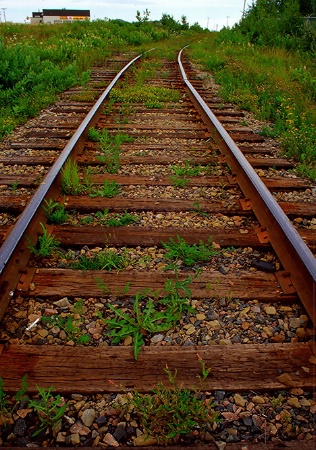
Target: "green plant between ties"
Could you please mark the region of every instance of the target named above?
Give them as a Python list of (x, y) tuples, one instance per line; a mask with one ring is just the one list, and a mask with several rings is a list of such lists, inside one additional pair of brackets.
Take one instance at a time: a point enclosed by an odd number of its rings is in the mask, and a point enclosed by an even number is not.
[(53, 255), (53, 254), (57, 249), (60, 243), (55, 237), (55, 236), (48, 233), (43, 223), (40, 223), (42, 230), (42, 234), (43, 235), (39, 236), (38, 241), (36, 245), (34, 245), (30, 242), (28, 236), (27, 239), (29, 242), (28, 247), (35, 256), (44, 258), (45, 257), (49, 257)]
[(192, 313), (196, 310), (190, 305), (189, 299), (192, 297), (192, 292), (189, 286), (192, 283), (193, 279), (200, 277), (200, 270), (197, 270), (193, 277), (188, 275), (184, 280), (180, 280), (178, 267), (174, 264), (170, 264), (166, 269), (173, 269), (175, 273), (175, 279), (166, 279), (163, 295), (159, 302), (163, 305), (166, 305), (170, 316), (174, 317), (175, 321), (180, 321), (184, 312), (188, 313)]
[(66, 333), (67, 339), (68, 341), (72, 341), (77, 344), (80, 345), (86, 344), (90, 342), (90, 336), (81, 329), (81, 325), (83, 324), (83, 318), (75, 318), (73, 314), (69, 314), (65, 317), (57, 316), (42, 316), (42, 323), (52, 327), (56, 327), (62, 330)]
[(131, 214), (126, 211), (125, 212), (121, 214), (117, 213), (112, 217), (108, 217), (109, 215), (109, 210), (107, 209), (102, 212), (103, 211), (97, 211), (94, 215), (95, 219), (97, 219), (102, 225), (104, 224), (109, 227), (116, 227), (129, 225), (134, 223), (138, 221), (139, 217)]
[(5, 385), (3, 380), (1, 376), (0, 378), (0, 410), (2, 415), (5, 415), (7, 411), (7, 402), (6, 398)]
[(67, 408), (67, 404), (62, 398), (59, 394), (55, 396), (52, 394), (53, 386), (46, 388), (37, 387), (39, 399), (33, 399), (29, 401), (29, 407), (31, 408), (36, 412), (37, 412), (40, 423), (39, 428), (33, 433), (33, 437), (39, 434), (43, 431), (48, 428), (53, 429), (61, 422)]
[(59, 202), (55, 202), (50, 198), (48, 201), (44, 199), (44, 203), (43, 206), (42, 206), (46, 216), (50, 223), (55, 224), (61, 224), (67, 222), (68, 218), (68, 215), (65, 209), (65, 206), (60, 204)]
[(138, 221), (139, 219), (140, 218), (136, 217), (125, 211), (125, 213), (123, 214), (117, 214), (113, 217), (112, 218), (108, 218), (106, 221), (107, 226), (112, 227), (126, 226), (134, 223)]
[(186, 162), (185, 165), (181, 164), (173, 165), (171, 165), (171, 168), (176, 176), (181, 177), (192, 177), (199, 176), (206, 169), (203, 169), (201, 165), (197, 165), (197, 166), (192, 165), (188, 162)]
[(199, 388), (195, 387), (191, 390), (178, 387), (176, 383), (177, 369), (173, 372), (166, 365), (165, 372), (169, 381), (170, 386), (166, 387), (162, 383), (158, 383), (156, 387), (148, 394), (141, 394), (137, 391), (127, 398), (127, 402), (121, 407), (126, 412), (133, 411), (138, 417), (145, 431), (147, 437), (154, 437), (158, 443), (166, 445), (178, 443), (181, 437), (196, 428), (203, 430), (211, 427), (213, 423), (219, 422), (218, 414), (214, 411), (212, 403), (203, 397), (201, 393), (202, 383)]
[(111, 198), (116, 196), (120, 194), (121, 190), (121, 186), (116, 183), (115, 181), (111, 181), (105, 180), (103, 184), (102, 188), (95, 188), (88, 194), (92, 197), (104, 197)]
[(170, 179), (171, 184), (175, 187), (177, 187), (182, 188), (186, 186), (189, 180), (186, 178), (182, 176), (174, 175), (170, 175), (169, 179)]
[[(184, 312), (190, 313), (196, 311), (191, 306), (189, 302), (191, 295), (191, 291), (189, 285), (192, 281), (191, 276), (181, 281), (179, 278), (176, 269), (176, 280), (166, 280), (165, 286), (161, 300), (156, 299), (155, 304), (152, 298), (148, 298), (150, 295), (156, 298), (157, 294), (147, 291), (136, 294), (132, 313), (124, 312), (110, 304), (108, 306), (111, 311), (115, 314), (116, 318), (112, 319), (106, 319), (105, 322), (110, 329), (109, 335), (113, 338), (111, 343), (116, 344), (127, 337), (132, 336), (133, 340), (134, 356), (136, 360), (144, 344), (145, 344), (144, 337), (150, 334), (169, 330), (173, 326), (180, 321)], [(140, 307), (140, 302), (144, 300), (144, 305)], [(195, 276), (199, 276), (198, 272)], [(185, 294), (183, 297), (181, 293)], [(158, 311), (156, 310), (157, 305)]]
[(67, 195), (77, 195), (81, 193), (84, 189), (84, 188), (80, 179), (79, 171), (78, 166), (76, 162), (70, 159), (68, 159), (65, 164), (61, 172), (62, 182), (62, 192)]
[(115, 173), (119, 170), (120, 164), (121, 144), (128, 142), (133, 142), (134, 138), (120, 132), (114, 135), (109, 134), (107, 130), (103, 128), (102, 132), (92, 129), (90, 129), (89, 132), (93, 140), (99, 142), (99, 148), (103, 155), (97, 155), (97, 159), (103, 164), (105, 165), (107, 172), (111, 173)]
[(219, 252), (214, 249), (212, 243), (212, 238), (210, 237), (207, 243), (203, 243), (202, 240), (199, 244), (195, 244), (189, 245), (184, 239), (177, 235), (176, 239), (170, 238), (168, 242), (162, 242), (163, 247), (167, 250), (164, 256), (166, 260), (176, 261), (181, 260), (185, 266), (191, 266), (198, 262), (204, 262), (208, 261), (211, 257), (219, 254)]
[(137, 360), (140, 352), (144, 344), (144, 336), (148, 333), (153, 333), (170, 330), (174, 318), (169, 315), (167, 311), (156, 311), (154, 303), (152, 299), (148, 299), (143, 309), (141, 309), (139, 303), (142, 298), (142, 294), (137, 294), (135, 297), (133, 309), (133, 316), (126, 313), (110, 304), (108, 304), (109, 309), (118, 317), (116, 318), (106, 320), (106, 323), (111, 330), (110, 334), (113, 339), (113, 344), (119, 343), (123, 339), (129, 336), (133, 337), (134, 358)]
[(77, 270), (121, 270), (129, 265), (129, 257), (128, 250), (124, 247), (122, 254), (118, 254), (114, 249), (105, 248), (105, 249), (90, 256), (84, 254), (79, 256), (78, 260), (71, 263), (72, 269)]
[(88, 131), (88, 139), (93, 142), (100, 142), (101, 136), (101, 135), (100, 131), (94, 128), (95, 127), (90, 127)]
[(11, 184), (11, 189), (12, 191), (16, 191), (18, 188), (19, 183), (17, 180)]
[(21, 386), (19, 390), (14, 394), (10, 402), (6, 400), (7, 395), (5, 391), (5, 385), (3, 380), (0, 375), (0, 425), (7, 426), (7, 421), (14, 412), (19, 406), (22, 401), (28, 401), (28, 397), (26, 393), (28, 389), (28, 376), (26, 373), (21, 379)]
[(10, 401), (6, 400), (7, 395), (5, 391), (5, 385), (1, 376), (0, 379), (0, 423), (4, 426), (6, 426), (9, 419), (12, 424), (12, 415), (16, 409), (20, 407), (23, 401), (24, 408), (31, 408), (37, 415), (38, 423), (35, 427), (35, 431), (32, 436), (36, 436), (47, 429), (53, 430), (62, 420), (68, 406), (66, 402), (62, 399), (60, 395), (53, 395), (52, 392), (54, 388), (52, 386), (49, 388), (44, 388), (37, 386), (37, 398), (31, 400), (27, 394), (29, 386), (27, 373), (21, 379), (21, 388), (12, 396)]

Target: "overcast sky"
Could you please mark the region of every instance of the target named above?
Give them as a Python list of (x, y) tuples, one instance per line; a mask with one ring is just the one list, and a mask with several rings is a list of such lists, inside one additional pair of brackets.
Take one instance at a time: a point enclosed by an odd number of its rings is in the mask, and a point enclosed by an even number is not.
[[(198, 22), (203, 28), (207, 27), (212, 30), (219, 29), (227, 25), (230, 27), (240, 20), (245, 0), (137, 0), (92, 0), (90, 1), (82, 0), (0, 0), (0, 7), (1, 21), (10, 21), (23, 23), (27, 17), (32, 15), (32, 12), (48, 9), (64, 8), (69, 9), (90, 9), (91, 16), (91, 20), (108, 18), (113, 19), (119, 18), (128, 21), (135, 21), (136, 12), (138, 9), (141, 13), (147, 8), (150, 12), (150, 20), (161, 20), (162, 13), (166, 13), (172, 16), (176, 20), (180, 20), (182, 15), (186, 16), (189, 23), (192, 24)], [(248, 0), (247, 3), (252, 3)]]

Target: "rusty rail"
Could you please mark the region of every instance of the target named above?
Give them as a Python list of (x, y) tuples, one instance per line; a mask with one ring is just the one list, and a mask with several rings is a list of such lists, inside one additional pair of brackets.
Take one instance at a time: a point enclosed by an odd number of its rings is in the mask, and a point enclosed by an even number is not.
[[(60, 188), (54, 187), (54, 183), (60, 173), (62, 167), (71, 154), (73, 157), (82, 151), (87, 134), (90, 127), (94, 126), (99, 118), (104, 103), (111, 90), (128, 68), (144, 55), (140, 54), (132, 60), (116, 75), (79, 126), (73, 135), (31, 199), (16, 223), (8, 235), (0, 250), (0, 275), (2, 279), (0, 282), (0, 319), (1, 319), (10, 300), (14, 294), (17, 279), (22, 274), (30, 253), (27, 248), (26, 234), (30, 236), (40, 232), (40, 221), (45, 222), (44, 214), (40, 210), (40, 206), (47, 196), (53, 196), (54, 191)], [(38, 220), (34, 221), (35, 215)]]
[(219, 146), (220, 150), (225, 157), (227, 163), (236, 177), (238, 183), (246, 198), (250, 200), (251, 207), (260, 223), (266, 230), (270, 241), (285, 269), (289, 272), (290, 278), (302, 302), (314, 325), (316, 325), (316, 262), (312, 253), (297, 232), (283, 211), (235, 143), (187, 78), (181, 59), (185, 46), (178, 55), (178, 63), (182, 77), (189, 91), (190, 97), (206, 125)]

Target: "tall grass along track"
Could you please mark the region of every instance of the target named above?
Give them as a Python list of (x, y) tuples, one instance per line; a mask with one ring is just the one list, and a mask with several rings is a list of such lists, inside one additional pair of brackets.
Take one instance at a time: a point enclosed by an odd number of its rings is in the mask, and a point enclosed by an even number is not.
[[(315, 294), (315, 225), (311, 184), (290, 174), (292, 163), (279, 157), (273, 147), (246, 124), (243, 113), (214, 95), (187, 60), (181, 77), (175, 63), (157, 60), (154, 51), (128, 69), (98, 108), (98, 115), (87, 125), (74, 154), (62, 156), (62, 175), (53, 167), (66, 139), (71, 146), (73, 131), (91, 107), (90, 92), (65, 92), (65, 100), (46, 111), (17, 135), (3, 144), (0, 211), (2, 248), (0, 373), (9, 402), (2, 409), (1, 445), (20, 447), (33, 443), (53, 447), (151, 445), (196, 445), (211, 448), (277, 448), (280, 440), (285, 448), (313, 449), (315, 436), (313, 417), (316, 406), (313, 390), (315, 386), (314, 308)], [(12, 412), (10, 394), (18, 391), (23, 375), (28, 374), (28, 395), (36, 394), (38, 386), (62, 394), (68, 406), (60, 424), (46, 421), (41, 431), (35, 407), (29, 407), (26, 398)], [(154, 422), (154, 415), (144, 418), (149, 407), (135, 401), (152, 390), (173, 408), (181, 401), (183, 417), (163, 416), (159, 401), (154, 407), (158, 421)], [(208, 417), (196, 419), (185, 389), (191, 389), (190, 398), (207, 407)], [(235, 141), (247, 159), (244, 175), (225, 145), (238, 152)], [(204, 111), (198, 108), (191, 85), (200, 92)], [(43, 204), (38, 211), (28, 212), (39, 195)], [(23, 233), (14, 227), (26, 220), (29, 228)], [(9, 259), (11, 242), (16, 246), (13, 264)], [(254, 193), (247, 178), (253, 179), (259, 194)], [(221, 123), (216, 132), (209, 124), (210, 116), (214, 124)], [(54, 178), (53, 187), (48, 187), (48, 178)]]

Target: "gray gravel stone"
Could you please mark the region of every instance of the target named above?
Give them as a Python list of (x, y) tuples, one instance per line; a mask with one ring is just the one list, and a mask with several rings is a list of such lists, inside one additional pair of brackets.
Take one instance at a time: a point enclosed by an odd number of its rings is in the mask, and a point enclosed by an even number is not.
[(85, 426), (90, 427), (94, 421), (96, 414), (95, 410), (91, 408), (92, 409), (87, 409), (84, 411), (83, 412), (81, 419)]

